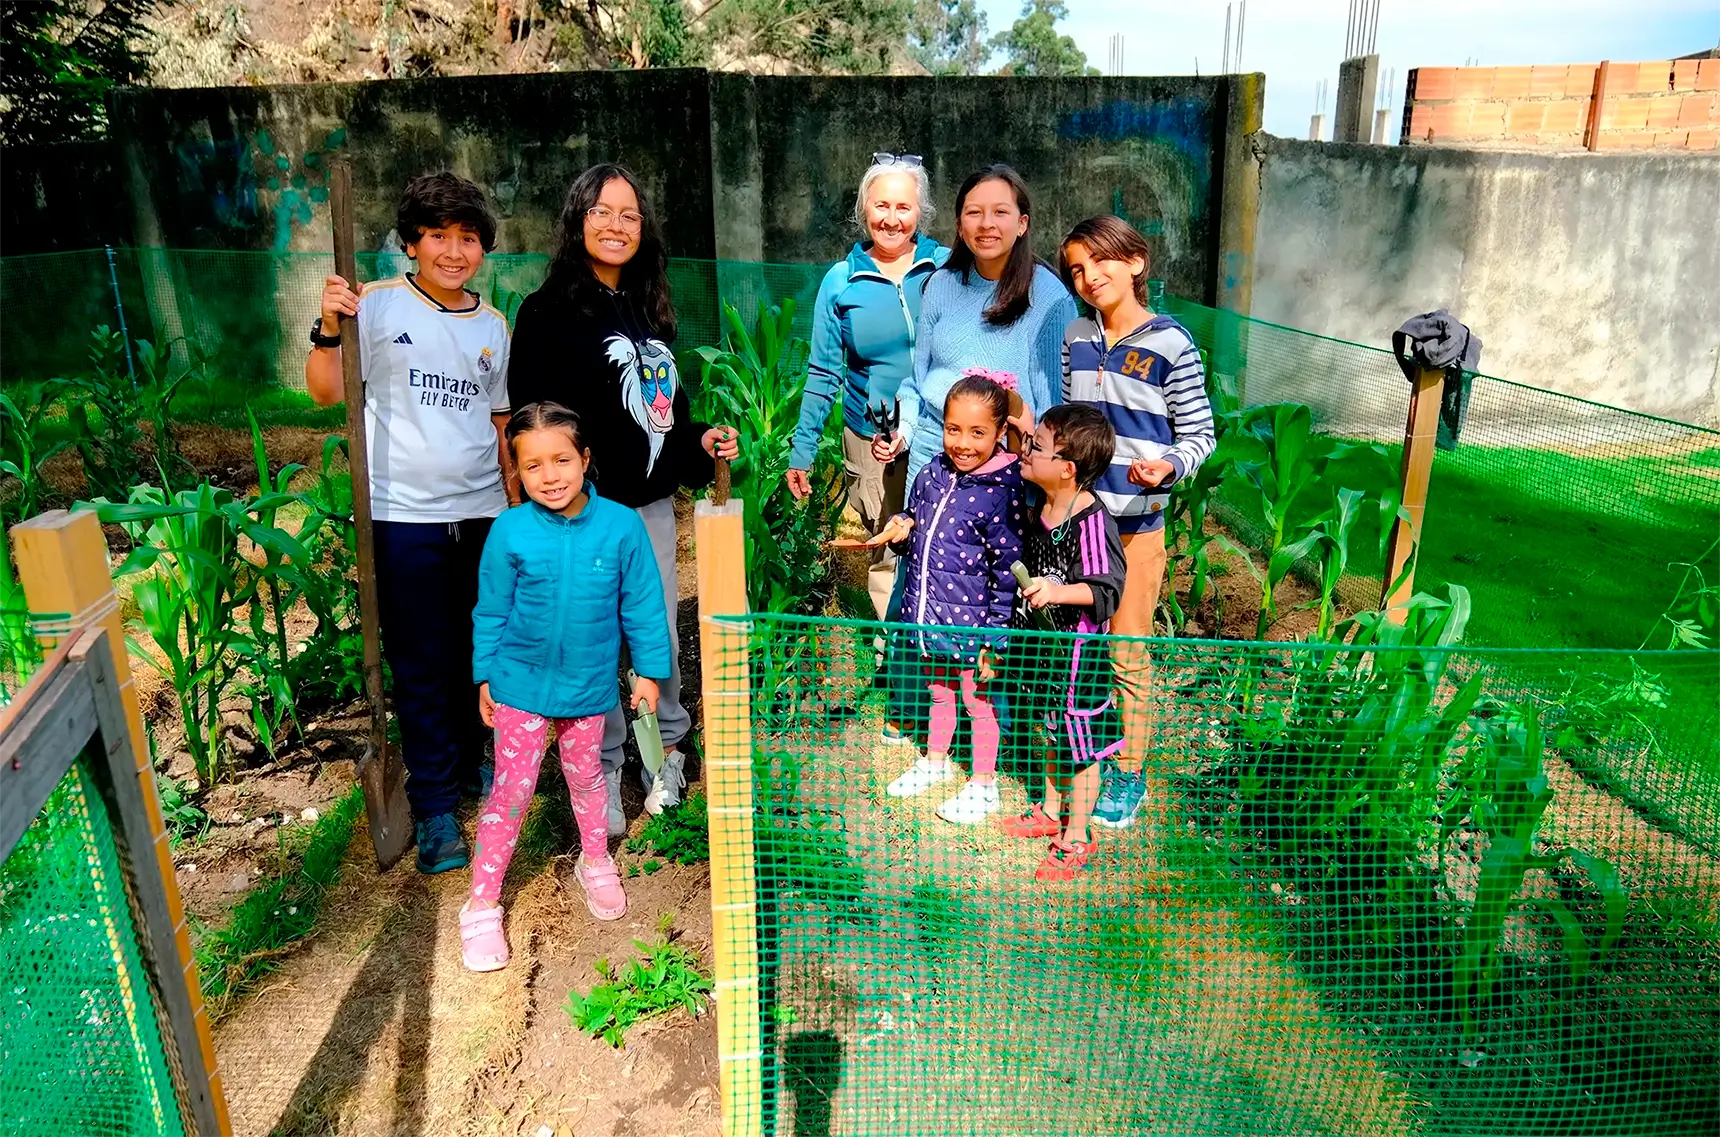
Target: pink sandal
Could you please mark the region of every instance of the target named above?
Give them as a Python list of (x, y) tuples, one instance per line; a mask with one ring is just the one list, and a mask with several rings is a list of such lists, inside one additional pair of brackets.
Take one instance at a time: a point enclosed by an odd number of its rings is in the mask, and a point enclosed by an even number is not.
[(613, 857), (607, 855), (599, 859), (589, 859), (582, 854), (576, 863), (575, 874), (585, 891), (589, 911), (597, 920), (610, 921), (620, 919), (627, 912), (627, 901), (621, 885), (619, 873)]
[(510, 960), (510, 951), (503, 927), (504, 910), (500, 905), (472, 910), (469, 903), (461, 908), (460, 917), (463, 962), (468, 969), (475, 972), (488, 972), (504, 968)]

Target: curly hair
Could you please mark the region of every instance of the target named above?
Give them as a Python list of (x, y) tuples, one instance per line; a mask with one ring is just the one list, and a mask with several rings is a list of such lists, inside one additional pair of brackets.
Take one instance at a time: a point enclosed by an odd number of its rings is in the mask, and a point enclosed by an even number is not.
[(419, 241), (427, 230), (455, 225), (465, 226), (478, 234), (482, 248), (488, 254), (495, 246), (497, 224), (483, 190), (476, 183), (450, 172), (445, 171), (417, 176), (407, 183), (397, 210), (396, 231), (403, 245), (412, 245)]

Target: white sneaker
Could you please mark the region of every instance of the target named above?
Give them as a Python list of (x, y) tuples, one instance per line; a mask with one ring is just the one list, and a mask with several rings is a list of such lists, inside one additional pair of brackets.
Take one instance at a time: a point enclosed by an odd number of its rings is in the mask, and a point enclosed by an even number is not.
[(680, 804), (686, 781), (684, 771), (684, 756), (677, 750), (667, 750), (663, 764), (652, 778), (652, 782), (644, 800), (644, 810), (651, 815), (658, 815)]
[(612, 769), (605, 767), (604, 772), (607, 788), (607, 820), (608, 836), (613, 837), (625, 836), (627, 830), (627, 820), (623, 809), (620, 791), (620, 768)]
[(953, 778), (957, 771), (947, 757), (935, 759), (923, 756), (887, 786), (886, 792), (889, 797), (912, 797), (920, 795), (939, 783)]
[(999, 791), (996, 782), (982, 783), (970, 780), (958, 793), (940, 804), (936, 812), (939, 817), (954, 824), (967, 825), (979, 824), (1000, 809)]

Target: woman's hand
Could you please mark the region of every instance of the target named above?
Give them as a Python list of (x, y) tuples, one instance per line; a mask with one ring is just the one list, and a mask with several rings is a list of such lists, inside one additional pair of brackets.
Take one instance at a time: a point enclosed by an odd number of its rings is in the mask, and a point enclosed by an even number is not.
[(342, 314), (357, 317), (359, 309), (359, 297), (342, 277), (335, 275), (326, 276), (321, 301), (322, 331), (324, 335), (339, 335), (339, 319)]
[(1147, 488), (1156, 488), (1167, 479), (1175, 476), (1175, 466), (1166, 459), (1143, 459), (1135, 459), (1130, 465), (1128, 479), (1131, 483)]
[(641, 677), (636, 679), (632, 694), (630, 706), (637, 712), (643, 703), (645, 713), (655, 713), (659, 698), (659, 684), (654, 680)]
[(902, 515), (896, 515), (889, 520), (880, 531), (865, 542), (868, 547), (879, 547), (907, 540), (914, 526), (913, 518)]
[(738, 433), (732, 426), (720, 425), (707, 430), (701, 440), (701, 447), (714, 458), (733, 461), (739, 454)]
[(495, 725), (494, 719), (495, 703), (491, 696), (489, 682), (483, 682), (478, 689), (478, 706), (480, 717), (485, 726), (493, 729)]
[(797, 500), (804, 500), (810, 493), (810, 485), (808, 470), (792, 468), (786, 471), (785, 478), (786, 483), (793, 497)]
[(900, 433), (892, 434), (887, 441), (881, 436), (874, 436), (872, 443), (872, 454), (875, 460), (881, 463), (889, 463), (906, 450), (906, 443)]
[(1043, 577), (1033, 577), (1019, 592), (1028, 602), (1031, 608), (1037, 610), (1058, 602), (1057, 598), (1058, 588), (1052, 581)]

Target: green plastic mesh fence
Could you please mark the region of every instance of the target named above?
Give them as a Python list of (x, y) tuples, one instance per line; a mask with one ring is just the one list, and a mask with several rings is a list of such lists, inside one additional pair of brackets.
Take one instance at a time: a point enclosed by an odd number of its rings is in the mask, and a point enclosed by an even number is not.
[(0, 865), (0, 1133), (25, 1137), (166, 1137), (185, 1133), (127, 897), (125, 873), (113, 839), (114, 822), (80, 762), (72, 766), (40, 814)]
[[(1346, 647), (1010, 634), (988, 692), (1003, 729), (999, 812), (974, 825), (952, 824), (938, 813), (964, 782), (971, 743), (958, 732), (954, 776), (913, 797), (890, 796), (917, 751), (880, 742), (886, 688), (920, 689), (919, 664), (880, 675), (878, 625), (757, 615), (722, 628), (746, 643), (751, 714), (753, 896), (715, 896), (715, 904), (757, 901), (763, 1132), (915, 1135), (1602, 1135), (1711, 1133), (1720, 1109), (1720, 785), (1716, 781), (1716, 653), (1465, 651), (1362, 637)], [(1146, 650), (1151, 674), (1143, 805), (1128, 828), (1094, 827), (1090, 860), (1054, 855), (1051, 830), (1070, 823), (1071, 795), (1117, 735), (1107, 704), (1115, 654)], [(1690, 813), (1676, 831), (1611, 787), (1617, 776), (1689, 778)], [(1613, 682), (1621, 667), (1647, 684), (1689, 683), (1700, 699), (1639, 699)]]
[[(1669, 646), (1676, 628), (1660, 617), (1696, 579), (1694, 568), (1711, 585), (1720, 575), (1720, 431), (1645, 415), (1480, 374), (1470, 382), (1466, 414), (1452, 448), (1436, 450), (1417, 576), (1419, 586), (1461, 583), (1478, 597), (1476, 634), (1492, 645), (1534, 647), (1576, 645), (1627, 649)], [(1399, 462), (1410, 388), (1389, 351), (1244, 318), (1174, 299), (1167, 306), (1186, 325), (1245, 407), (1289, 402), (1307, 405), (1321, 433), (1383, 444), (1393, 465)], [(1352, 567), (1358, 593), (1379, 593), (1380, 558), (1364, 554)], [(1257, 547), (1261, 533), (1243, 533)]]

